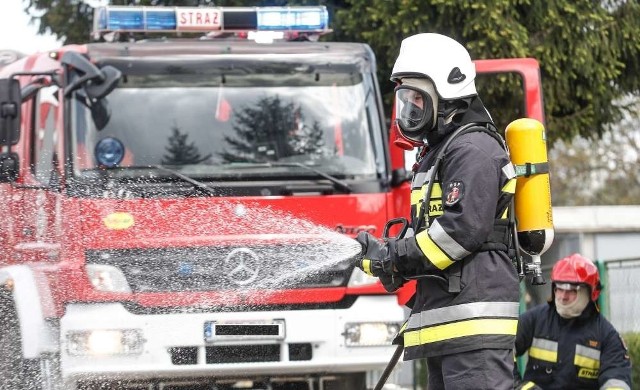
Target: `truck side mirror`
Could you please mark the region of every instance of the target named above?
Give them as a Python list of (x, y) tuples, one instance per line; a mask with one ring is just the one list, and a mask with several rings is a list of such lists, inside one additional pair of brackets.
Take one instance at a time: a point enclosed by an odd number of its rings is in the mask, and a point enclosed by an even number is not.
[(70, 71), (76, 73), (78, 77), (71, 80), (65, 89), (65, 96), (69, 96), (72, 92), (81, 87), (83, 87), (88, 97), (93, 100), (102, 98), (109, 94), (117, 85), (122, 76), (120, 71), (116, 68), (108, 65), (99, 68), (84, 56), (76, 52), (69, 51), (64, 54), (61, 59), (61, 63), (67, 66)]
[(15, 145), (18, 141), (20, 137), (21, 94), (19, 81), (15, 79), (0, 79), (0, 145)]
[(113, 91), (113, 90), (117, 85), (120, 80), (122, 75), (120, 71), (116, 68), (107, 64), (100, 69), (104, 77), (101, 82), (92, 81), (88, 82), (85, 86), (85, 90), (87, 94), (90, 98), (99, 100), (103, 98)]
[(5, 182), (12, 182), (16, 180), (18, 176), (19, 168), (19, 159), (17, 154), (13, 152), (7, 152), (5, 153), (0, 153), (0, 183)]

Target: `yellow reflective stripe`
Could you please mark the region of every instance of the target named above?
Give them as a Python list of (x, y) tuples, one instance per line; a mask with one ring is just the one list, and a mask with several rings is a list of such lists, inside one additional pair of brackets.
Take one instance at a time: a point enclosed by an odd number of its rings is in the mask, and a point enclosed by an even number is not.
[(371, 260), (367, 259), (363, 259), (362, 261), (362, 265), (363, 271), (367, 274), (371, 276), (373, 276), (373, 275), (371, 271)]
[(599, 369), (600, 367), (600, 361), (598, 360), (583, 356), (579, 355), (575, 355), (574, 362), (575, 365), (581, 367), (592, 369)]
[(421, 232), (416, 235), (416, 241), (419, 247), (423, 253), (431, 263), (439, 269), (443, 270), (450, 266), (453, 262), (432, 240), (427, 231), (426, 230)]
[(411, 201), (410, 199), (411, 205), (413, 205), (418, 204), (423, 198), (423, 191), (419, 189), (415, 190), (412, 190), (411, 193)]
[(526, 390), (534, 388), (537, 385), (533, 382), (528, 382), (519, 388), (522, 390)]
[(508, 212), (509, 208), (506, 208), (504, 212), (499, 219), (507, 219), (508, 217)]
[(514, 194), (516, 190), (516, 187), (517, 179), (513, 178), (515, 179), (511, 179), (503, 186), (502, 191), (503, 192)]
[[(424, 198), (428, 185), (424, 184), (420, 189), (413, 189), (411, 192), (411, 197), (410, 201), (412, 205), (420, 203)], [(431, 199), (433, 200), (442, 198), (442, 192), (441, 187), (439, 183), (434, 183), (431, 194)]]
[(457, 338), (480, 335), (516, 335), (517, 319), (475, 319), (471, 320), (435, 326), (414, 331), (405, 332), (404, 337), (404, 343), (406, 347), (421, 345)]
[[(442, 196), (442, 191), (440, 183), (436, 182), (434, 182), (431, 192), (431, 198), (441, 198)], [(424, 190), (426, 193), (426, 186), (424, 186)]]
[(557, 363), (557, 351), (552, 351), (541, 349), (542, 348), (531, 347), (528, 352), (529, 352), (529, 357), (536, 358), (536, 359), (555, 363), (556, 361)]
[(431, 200), (429, 209), (427, 214), (432, 217), (442, 215), (443, 213), (442, 202), (441, 198), (436, 200)]

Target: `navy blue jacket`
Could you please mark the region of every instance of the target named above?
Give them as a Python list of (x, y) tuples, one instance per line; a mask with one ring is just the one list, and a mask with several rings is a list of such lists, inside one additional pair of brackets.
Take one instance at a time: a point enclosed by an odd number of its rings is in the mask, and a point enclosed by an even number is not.
[(611, 323), (599, 313), (594, 304), (590, 303), (580, 316), (572, 319), (563, 319), (557, 312), (554, 303), (544, 303), (529, 310), (521, 315), (518, 325), (516, 340), (516, 357), (528, 352), (528, 360), (523, 380), (533, 382), (544, 390), (561, 389), (631, 389), (631, 365), (628, 352), (623, 340)]

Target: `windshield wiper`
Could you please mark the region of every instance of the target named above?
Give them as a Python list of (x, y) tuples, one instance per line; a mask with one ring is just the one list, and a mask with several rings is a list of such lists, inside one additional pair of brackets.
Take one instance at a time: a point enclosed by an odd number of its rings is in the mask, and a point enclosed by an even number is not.
[(352, 191), (351, 187), (348, 184), (337, 178), (319, 170), (302, 163), (298, 162), (265, 162), (263, 163), (252, 163), (245, 165), (234, 166), (234, 168), (238, 168), (245, 167), (249, 168), (258, 166), (271, 167), (299, 167), (305, 169), (318, 175), (332, 182), (336, 188), (340, 189), (343, 193), (351, 193)]
[(200, 181), (194, 179), (173, 169), (167, 168), (161, 165), (150, 165), (152, 167), (170, 174), (181, 179), (186, 182), (190, 183), (195, 187), (204, 191), (211, 195), (217, 195), (216, 191), (215, 189)]

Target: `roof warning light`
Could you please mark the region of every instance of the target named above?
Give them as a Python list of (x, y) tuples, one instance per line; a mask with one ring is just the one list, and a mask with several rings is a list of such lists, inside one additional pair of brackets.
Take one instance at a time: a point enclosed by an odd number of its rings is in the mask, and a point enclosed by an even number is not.
[(273, 7), (159, 7), (104, 6), (96, 8), (95, 12), (93, 33), (96, 37), (108, 32), (223, 32), (276, 31), (310, 33), (320, 34), (330, 32), (328, 24), (328, 13), (325, 6)]

